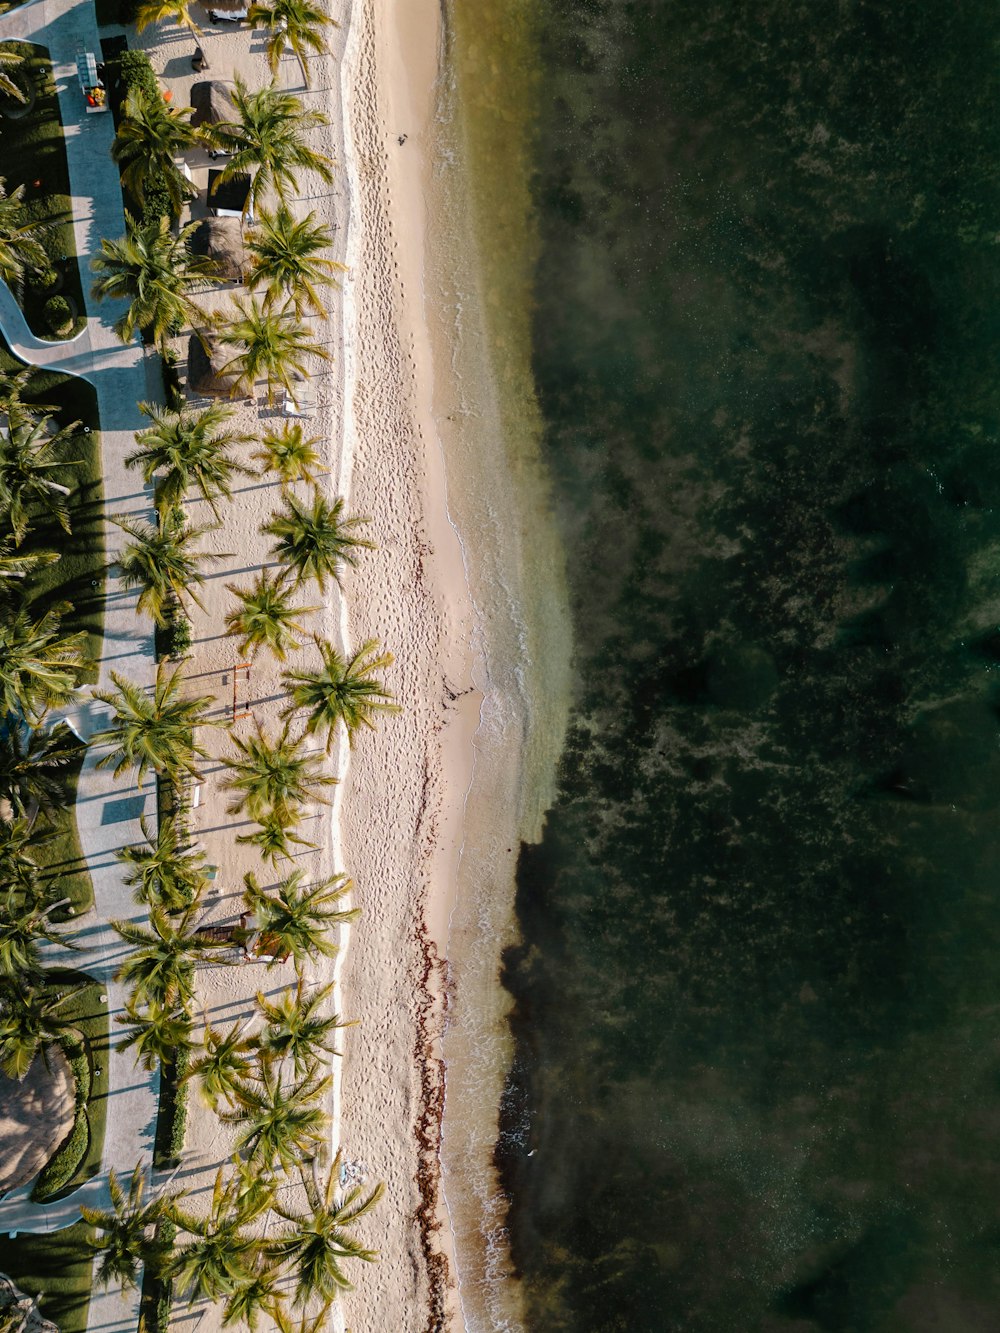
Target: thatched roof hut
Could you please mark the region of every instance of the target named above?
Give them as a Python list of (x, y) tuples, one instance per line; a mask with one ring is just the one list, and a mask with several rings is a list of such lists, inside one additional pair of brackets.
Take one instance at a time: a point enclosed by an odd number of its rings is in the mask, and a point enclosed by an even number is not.
[(32, 1179), (47, 1162), (74, 1124), (76, 1082), (65, 1055), (57, 1045), (47, 1047), (44, 1058), (36, 1056), (23, 1080), (17, 1081), (0, 1074), (0, 1196)]
[(233, 349), (220, 344), (216, 338), (209, 334), (192, 334), (189, 341), (188, 370), (188, 384), (190, 392), (195, 395), (222, 398), (230, 397), (238, 376), (234, 373), (225, 373), (224, 368), (235, 354)]
[(191, 238), (191, 249), (197, 255), (207, 257), (215, 263), (218, 276), (222, 281), (241, 282), (246, 271), (247, 261), (240, 219), (232, 217), (211, 217), (204, 220)]
[(190, 101), (193, 111), (190, 123), (194, 126), (217, 123), (221, 121), (240, 121), (231, 93), (232, 84), (219, 80), (195, 82), (190, 89)]

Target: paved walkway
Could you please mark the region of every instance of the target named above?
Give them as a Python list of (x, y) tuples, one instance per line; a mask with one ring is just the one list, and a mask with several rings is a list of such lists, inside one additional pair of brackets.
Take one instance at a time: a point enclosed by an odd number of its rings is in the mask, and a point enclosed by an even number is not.
[[(47, 47), (52, 59), (66, 139), (77, 251), (86, 290), (90, 257), (98, 250), (100, 238), (123, 235), (124, 220), (118, 176), (109, 152), (114, 133), (111, 113), (87, 115), (75, 72), (78, 51), (100, 52), (92, 0), (33, 0), (0, 16), (0, 40), (21, 39)], [(76, 338), (56, 344), (33, 337), (9, 291), (0, 284), (0, 328), (15, 354), (27, 363), (83, 377), (95, 387), (100, 415), (106, 514), (150, 514), (150, 500), (136, 476), (123, 465), (142, 420), (135, 404), (142, 400), (163, 401), (158, 362), (138, 345), (121, 346), (111, 327), (121, 308), (88, 299), (88, 325)], [(129, 778), (118, 780), (94, 767), (99, 754), (88, 751), (80, 781), (77, 815), (79, 833), (94, 884), (95, 910), (80, 920), (77, 941), (85, 951), (70, 960), (104, 983), (112, 1017), (124, 1011), (124, 995), (113, 974), (123, 955), (122, 942), (106, 923), (115, 918), (141, 919), (113, 853), (121, 846), (141, 841), (139, 815), (156, 813), (153, 787), (137, 792)], [(105, 1206), (109, 1166), (126, 1175), (137, 1161), (151, 1161), (159, 1078), (134, 1067), (131, 1054), (110, 1052), (109, 1101), (101, 1173), (67, 1199), (50, 1205), (31, 1204), (24, 1189), (0, 1201), (0, 1230), (51, 1231), (77, 1221), (81, 1202)], [(108, 576), (100, 686), (110, 686), (111, 668), (149, 686), (155, 673), (152, 627), (146, 617), (137, 615), (135, 594), (126, 593)], [(91, 1333), (136, 1329), (139, 1302), (112, 1292), (93, 1292), (89, 1322)], [(85, 698), (65, 713), (86, 740), (107, 723), (107, 709)], [(106, 531), (111, 559), (122, 534), (111, 524)]]

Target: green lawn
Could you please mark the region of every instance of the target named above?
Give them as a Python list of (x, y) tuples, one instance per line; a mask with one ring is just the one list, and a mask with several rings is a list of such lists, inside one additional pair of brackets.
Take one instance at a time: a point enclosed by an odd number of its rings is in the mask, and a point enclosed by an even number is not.
[(4, 1237), (0, 1240), (0, 1251), (3, 1257), (2, 1271), (6, 1272), (23, 1291), (39, 1298), (43, 1314), (58, 1326), (61, 1333), (85, 1333), (91, 1288), (92, 1256), (86, 1244), (91, 1228), (79, 1221), (71, 1227), (47, 1234), (18, 1234), (16, 1238)]
[(44, 244), (55, 271), (61, 275), (62, 287), (45, 290), (29, 280), (20, 299), (28, 324), (38, 337), (52, 337), (43, 313), (46, 300), (56, 293), (75, 303), (78, 313), (73, 332), (83, 327), (85, 308), (71, 220), (70, 182), (61, 120), (50, 59), (45, 48), (22, 42), (2, 43), (3, 49), (24, 55), (24, 63), (13, 73), (16, 80), (24, 76), (33, 84), (37, 98), (28, 113), (16, 119), (3, 115), (4, 106), (12, 106), (10, 99), (0, 101), (0, 176), (5, 177), (7, 190), (25, 185), (24, 207), (29, 218), (46, 223), (51, 230)]
[(43, 819), (53, 835), (51, 840), (34, 849), (32, 856), (38, 866), (46, 873), (43, 877), (48, 886), (50, 900), (58, 900), (68, 896), (72, 912), (62, 908), (53, 913), (53, 921), (63, 921), (80, 916), (92, 906), (94, 898), (92, 880), (84, 858), (78, 834), (75, 816), (75, 804), (78, 781), (85, 755), (85, 747), (81, 745), (78, 761), (62, 772), (68, 793), (68, 803)]

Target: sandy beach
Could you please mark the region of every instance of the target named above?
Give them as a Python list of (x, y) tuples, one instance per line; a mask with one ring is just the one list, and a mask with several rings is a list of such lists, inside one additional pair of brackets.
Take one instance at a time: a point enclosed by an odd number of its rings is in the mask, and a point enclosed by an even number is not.
[[(295, 60), (285, 58), (278, 79), (330, 118), (310, 142), (338, 163), (336, 184), (304, 183), (302, 203), (335, 230), (335, 256), (348, 269), (323, 321), (309, 321), (333, 359), (311, 376), (315, 410), (306, 428), (324, 441), (325, 489), (371, 520), (365, 534), (378, 545), (308, 619), (309, 630), (352, 647), (374, 637), (397, 656), (385, 679), (405, 711), (332, 756), (331, 769), (342, 779), (331, 807), (317, 804), (303, 831), (317, 845), (295, 861), (313, 879), (344, 871), (354, 878), (352, 901), (363, 913), (356, 927), (343, 929), (336, 968), (323, 960), (305, 974), (309, 985), (339, 979), (337, 1010), (358, 1023), (342, 1032), (329, 1108), (335, 1117), (331, 1144), (369, 1185), (385, 1181), (386, 1199), (364, 1225), (364, 1241), (380, 1252), (380, 1263), (352, 1273), (358, 1288), (342, 1301), (338, 1322), (354, 1330), (421, 1330), (454, 1326), (454, 1269), (439, 1187), (438, 1147), (442, 1093), (443, 956), (462, 811), (470, 779), (478, 701), (470, 681), (470, 604), (460, 544), (448, 516), (441, 448), (434, 430), (432, 353), (421, 301), (426, 185), (440, 35), (437, 5), (356, 0), (338, 10), (329, 59), (311, 60), (312, 88), (304, 91)], [(233, 721), (234, 734), (276, 727), (283, 700), (279, 665), (263, 653), (246, 669), (222, 628), (233, 599), (226, 585), (244, 583), (272, 560), (260, 527), (280, 501), (279, 488), (264, 478), (243, 484), (205, 545), (217, 555), (193, 620), (195, 643), (187, 668), (192, 690), (215, 693), (219, 720)], [(235, 835), (248, 830), (226, 812), (225, 769), (213, 757), (193, 798), (196, 835), (220, 873), (202, 922), (231, 923), (239, 916), (243, 874), (252, 870), (267, 884), (278, 878)], [(291, 968), (207, 967), (199, 973), (198, 1004), (213, 1025), (225, 1027), (252, 1012), (255, 992), (274, 996), (293, 980)], [(184, 1162), (177, 1178), (194, 1200), (207, 1199), (216, 1170), (232, 1153), (235, 1132), (192, 1096)], [(207, 28), (203, 43), (213, 79), (229, 79), (236, 70), (255, 87), (267, 78), (260, 34)], [(129, 41), (145, 47), (176, 105), (189, 105), (191, 82), (188, 36), (159, 30)], [(234, 423), (251, 432), (276, 424), (278, 414), (260, 399), (236, 404)], [(217, 759), (229, 752), (222, 728), (206, 742)], [(208, 158), (192, 157), (196, 185), (207, 179)], [(192, 521), (211, 522), (206, 504), (190, 503)], [(225, 309), (228, 293), (212, 293), (211, 307)]]

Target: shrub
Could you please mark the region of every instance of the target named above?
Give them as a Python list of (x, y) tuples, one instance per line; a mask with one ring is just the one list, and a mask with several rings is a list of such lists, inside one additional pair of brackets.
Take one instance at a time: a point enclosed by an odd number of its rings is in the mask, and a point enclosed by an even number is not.
[(71, 1130), (39, 1175), (31, 1194), (31, 1199), (36, 1202), (43, 1202), (50, 1199), (69, 1184), (86, 1157), (89, 1145), (90, 1133), (88, 1117), (85, 1106), (78, 1106)]
[(172, 1161), (178, 1162), (183, 1154), (186, 1131), (188, 1093), (190, 1085), (188, 1081), (181, 1081), (188, 1070), (189, 1058), (187, 1051), (182, 1049), (178, 1054), (175, 1064), (175, 1074), (177, 1085), (174, 1102), (174, 1113), (170, 1139), (170, 1149)]
[(171, 1280), (166, 1280), (161, 1285), (160, 1294), (155, 1307), (155, 1333), (167, 1333), (171, 1319), (173, 1300), (173, 1284)]
[(187, 654), (191, 647), (193, 639), (191, 621), (182, 610), (169, 626), (170, 640), (168, 650), (168, 655), (173, 658), (182, 658)]
[(128, 50), (122, 54), (118, 63), (120, 77), (124, 85), (125, 95), (133, 88), (140, 88), (155, 97), (160, 96), (160, 90), (152, 64), (147, 54), (140, 50)]
[(168, 1218), (163, 1218), (156, 1225), (153, 1241), (154, 1258), (146, 1261), (143, 1271), (139, 1327), (147, 1333), (168, 1333), (173, 1305), (173, 1280), (164, 1273), (165, 1264), (172, 1252), (178, 1232), (178, 1226)]
[(72, 311), (66, 299), (59, 295), (47, 299), (44, 308), (44, 313), (47, 324), (53, 333), (60, 333), (72, 325)]
[(59, 273), (51, 266), (43, 269), (32, 275), (29, 280), (29, 284), (35, 291), (44, 292), (51, 290), (57, 283), (59, 279)]
[(91, 1094), (92, 1080), (90, 1062), (85, 1047), (78, 1043), (66, 1040), (63, 1044), (63, 1049), (68, 1061), (75, 1080), (76, 1087), (75, 1100), (77, 1108), (86, 1105)]
[(160, 1090), (160, 1101), (155, 1134), (153, 1165), (157, 1169), (170, 1169), (179, 1163), (184, 1147), (187, 1113), (188, 1083), (182, 1081), (188, 1067), (189, 1059), (188, 1050), (181, 1048), (173, 1064), (164, 1064), (161, 1069)]
[(169, 194), (164, 186), (157, 182), (147, 186), (144, 202), (141, 212), (141, 221), (145, 223), (154, 222), (165, 216), (175, 222), (177, 216), (173, 210)]

